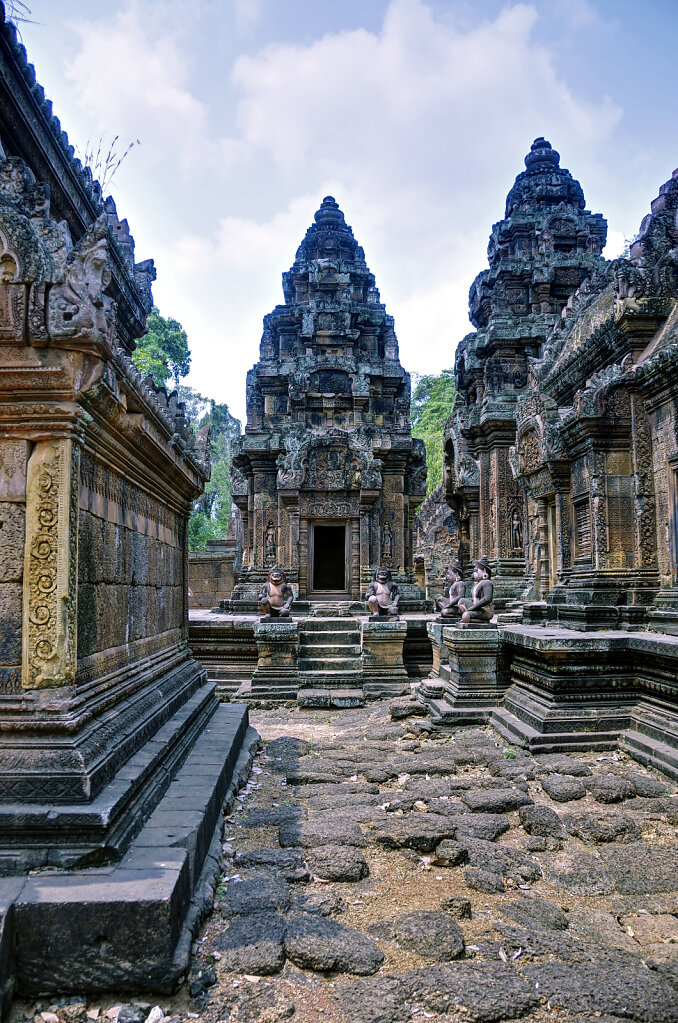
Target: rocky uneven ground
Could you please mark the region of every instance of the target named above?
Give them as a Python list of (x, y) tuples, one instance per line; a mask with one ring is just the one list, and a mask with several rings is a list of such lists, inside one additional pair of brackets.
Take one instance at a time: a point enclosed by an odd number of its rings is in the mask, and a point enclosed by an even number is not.
[(87, 1018), (133, 1023), (179, 1020), (239, 1023), (273, 1023), (289, 1019), (304, 1023), (387, 1023), (522, 1020), (671, 1023), (678, 1020), (678, 800), (675, 787), (618, 753), (532, 756), (519, 747), (508, 747), (490, 727), (431, 737), (424, 722), (413, 716), (391, 720), (387, 702), (356, 711), (324, 713), (286, 709), (252, 712), (252, 721), (264, 740), (250, 780), (226, 822), (224, 872), (216, 893), (215, 909), (195, 944), (192, 974), (176, 996), (151, 1003), (127, 998), (15, 1006), (16, 1021), (42, 1014), (37, 1023), (86, 1023)]

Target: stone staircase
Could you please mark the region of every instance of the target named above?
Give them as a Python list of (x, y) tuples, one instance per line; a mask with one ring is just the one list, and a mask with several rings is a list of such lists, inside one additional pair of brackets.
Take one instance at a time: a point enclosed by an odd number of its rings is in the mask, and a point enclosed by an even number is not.
[(362, 668), (360, 622), (356, 619), (327, 618), (308, 618), (300, 624), (298, 665), (299, 671), (299, 689), (296, 702), (302, 707), (352, 707), (363, 706), (365, 702), (362, 686)]

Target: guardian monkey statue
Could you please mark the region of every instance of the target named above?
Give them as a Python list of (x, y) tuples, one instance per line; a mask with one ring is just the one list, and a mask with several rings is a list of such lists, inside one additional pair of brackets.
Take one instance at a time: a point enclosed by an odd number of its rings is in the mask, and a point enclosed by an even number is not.
[(458, 561), (449, 566), (445, 582), (450, 583), (447, 597), (441, 596), (436, 598), (435, 604), (443, 618), (456, 618), (461, 616), (462, 612), (460, 602), (466, 595), (466, 584), (462, 577), (462, 568)]
[(392, 575), (390, 569), (380, 566), (375, 573), (374, 579), (369, 585), (364, 595), (373, 619), (387, 618), (389, 620), (399, 620), (398, 610), (399, 596), (398, 586), (392, 581)]
[(461, 626), (475, 623), (489, 623), (494, 615), (493, 594), (493, 584), (491, 580), (491, 570), (487, 558), (483, 556), (478, 560), (474, 562), (475, 568), (473, 575), (474, 583), (472, 602), (460, 600), (459, 606), (462, 610)]
[(284, 571), (278, 566), (274, 566), (269, 573), (268, 580), (262, 587), (259, 593), (260, 610), (265, 614), (259, 621), (266, 622), (280, 617), (285, 618), (290, 617), (290, 608), (294, 598), (292, 587), (287, 583)]

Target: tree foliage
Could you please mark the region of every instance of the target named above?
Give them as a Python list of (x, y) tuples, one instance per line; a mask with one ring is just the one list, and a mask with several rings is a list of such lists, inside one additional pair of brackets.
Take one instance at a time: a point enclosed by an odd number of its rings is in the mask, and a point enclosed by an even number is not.
[(154, 305), (147, 319), (148, 333), (138, 341), (132, 359), (144, 378), (151, 374), (157, 386), (165, 386), (171, 378), (177, 387), (180, 379), (189, 373), (191, 359), (187, 335), (181, 324), (176, 319), (163, 317)]
[(453, 369), (445, 369), (438, 375), (424, 375), (417, 378), (411, 401), (411, 411), (412, 435), (423, 440), (426, 448), (427, 472), (427, 494), (431, 493), (443, 480), (443, 427), (453, 410), (456, 394), (456, 390)]
[(212, 399), (206, 398), (192, 388), (180, 386), (178, 390), (179, 396), (186, 406), (187, 417), (195, 431), (210, 427), (211, 478), (206, 485), (204, 494), (194, 503), (189, 523), (189, 551), (205, 550), (207, 541), (211, 539), (221, 539), (226, 536), (231, 512), (230, 471), (231, 447), (233, 440), (241, 434), (241, 422), (232, 416), (226, 404), (219, 404)]

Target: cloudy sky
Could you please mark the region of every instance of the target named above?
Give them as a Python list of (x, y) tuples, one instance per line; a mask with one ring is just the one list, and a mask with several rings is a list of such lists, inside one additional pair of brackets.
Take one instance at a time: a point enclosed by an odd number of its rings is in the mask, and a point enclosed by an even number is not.
[(490, 225), (502, 217), (505, 197), (535, 136), (545, 135), (561, 153), (561, 161), (582, 183), (589, 208), (608, 217), (608, 255), (617, 255), (678, 163), (676, 48), (678, 40), (678, 3), (666, 0), (320, 0), (27, 0), (35, 23), (21, 25), (21, 33), (41, 81), (73, 143), (139, 140), (113, 179), (111, 190), (136, 239), (137, 259), (154, 258), (159, 272), (153, 295), (162, 313), (181, 320), (188, 332), (194, 365), (187, 382), (244, 417), (245, 372), (257, 360), (262, 316), (283, 299), (280, 280), (325, 193), (335, 195), (362, 246), (388, 309), (394, 315), (403, 364), (411, 371), (432, 372), (453, 364), (455, 345), (468, 330), (467, 299), (470, 281), (485, 265)]

